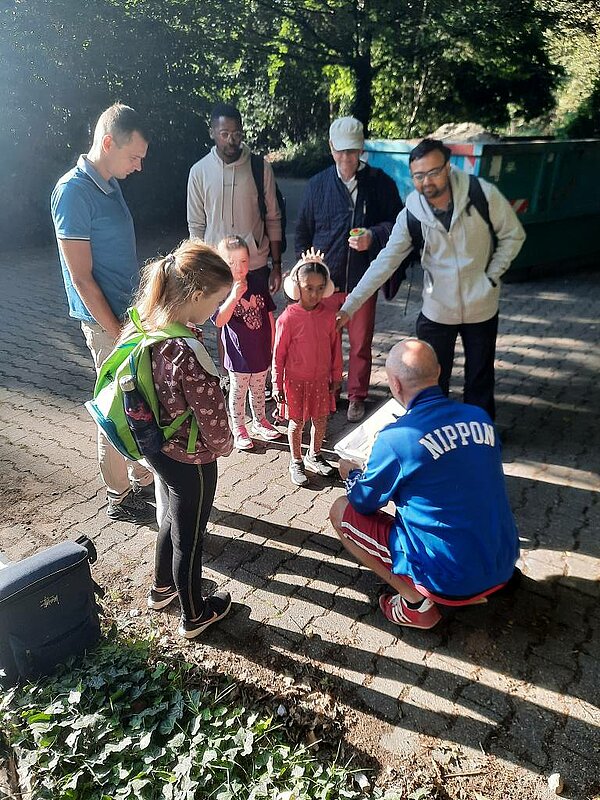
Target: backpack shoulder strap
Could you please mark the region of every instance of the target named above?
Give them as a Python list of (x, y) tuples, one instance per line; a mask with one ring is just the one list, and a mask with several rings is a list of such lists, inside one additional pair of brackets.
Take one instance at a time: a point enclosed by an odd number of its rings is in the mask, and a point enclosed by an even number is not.
[(264, 160), (263, 156), (257, 154), (251, 153), (250, 158), (251, 168), (258, 195), (258, 203), (261, 217), (264, 222), (266, 215), (266, 207), (264, 183)]
[(220, 377), (220, 374), (211, 357), (202, 342), (195, 338), (190, 337), (186, 337), (185, 342), (192, 350), (201, 366), (206, 372), (214, 377)]
[(493, 242), (495, 249), (497, 242), (497, 236), (491, 222), (489, 212), (489, 204), (481, 186), (481, 184), (477, 176), (471, 174), (469, 177), (469, 187), (468, 191), (469, 203), (473, 205), (484, 221), (488, 226)]
[(407, 225), (413, 245), (414, 250), (418, 253), (422, 251), (424, 244), (424, 240), (420, 221), (411, 212), (407, 207), (406, 211), (407, 221)]

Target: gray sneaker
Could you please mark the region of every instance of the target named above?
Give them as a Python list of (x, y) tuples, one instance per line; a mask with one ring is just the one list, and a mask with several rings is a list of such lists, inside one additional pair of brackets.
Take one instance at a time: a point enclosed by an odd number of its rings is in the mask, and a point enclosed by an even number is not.
[(146, 525), (156, 522), (156, 509), (151, 505), (135, 496), (134, 492), (130, 492), (122, 501), (118, 502), (108, 497), (108, 503), (107, 514), (110, 519), (114, 521), (118, 521), (127, 522), (139, 525)]
[(309, 481), (305, 471), (305, 467), (303, 461), (290, 460), (289, 471), (292, 483), (298, 486), (306, 485)]
[(334, 467), (330, 465), (320, 453), (313, 455), (307, 454), (304, 459), (304, 466), (310, 471), (324, 476), (328, 476), (332, 475), (334, 471)]

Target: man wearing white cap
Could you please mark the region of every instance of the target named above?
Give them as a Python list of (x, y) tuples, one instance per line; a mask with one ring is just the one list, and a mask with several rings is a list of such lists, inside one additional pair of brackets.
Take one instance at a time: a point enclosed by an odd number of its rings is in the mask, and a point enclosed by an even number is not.
[[(397, 216), (403, 207), (394, 181), (381, 170), (370, 166), (361, 161), (364, 144), (363, 124), (353, 117), (341, 117), (332, 122), (329, 132), (329, 142), (334, 164), (311, 179), (306, 189), (296, 225), (295, 246), (297, 257), (312, 246), (324, 252), (336, 290), (332, 296), (323, 302), (337, 311), (360, 280), (372, 261), (386, 244)], [(364, 416), (371, 371), (371, 351), (377, 295), (373, 295), (353, 316), (348, 325), (350, 348), (347, 388), (348, 396), (348, 421), (357, 422)]]

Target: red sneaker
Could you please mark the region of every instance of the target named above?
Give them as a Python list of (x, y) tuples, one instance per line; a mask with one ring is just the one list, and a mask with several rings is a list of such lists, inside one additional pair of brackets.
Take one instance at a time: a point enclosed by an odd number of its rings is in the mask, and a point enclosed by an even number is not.
[(379, 605), (382, 612), (386, 618), (394, 624), (421, 629), (431, 629), (440, 621), (441, 615), (436, 605), (426, 597), (418, 609), (412, 609), (408, 607), (404, 598), (399, 594), (382, 594), (379, 599)]

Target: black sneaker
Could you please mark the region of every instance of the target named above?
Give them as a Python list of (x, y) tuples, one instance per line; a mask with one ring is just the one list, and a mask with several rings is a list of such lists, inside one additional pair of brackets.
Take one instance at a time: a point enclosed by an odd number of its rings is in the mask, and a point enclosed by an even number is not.
[(127, 522), (139, 525), (144, 525), (156, 522), (156, 509), (143, 500), (138, 498), (132, 491), (121, 502), (117, 502), (108, 497), (107, 515), (111, 520)]
[(194, 638), (202, 634), (210, 625), (223, 619), (228, 613), (231, 607), (231, 598), (229, 593), (225, 592), (218, 592), (206, 598), (205, 603), (204, 611), (201, 617), (195, 621), (191, 621), (185, 620), (182, 616), (178, 631), (180, 635), (188, 639)]
[(334, 472), (334, 467), (330, 465), (320, 453), (313, 455), (307, 454), (304, 458), (304, 464), (306, 468), (312, 472), (325, 476), (331, 476)]
[(155, 496), (155, 485), (153, 481), (151, 483), (145, 486), (133, 486), (133, 492), (135, 497), (148, 503), (155, 505), (156, 501)]
[(147, 596), (147, 607), (154, 610), (161, 610), (170, 604), (178, 595), (177, 589), (173, 586), (171, 586), (165, 591), (158, 592), (153, 586)]

